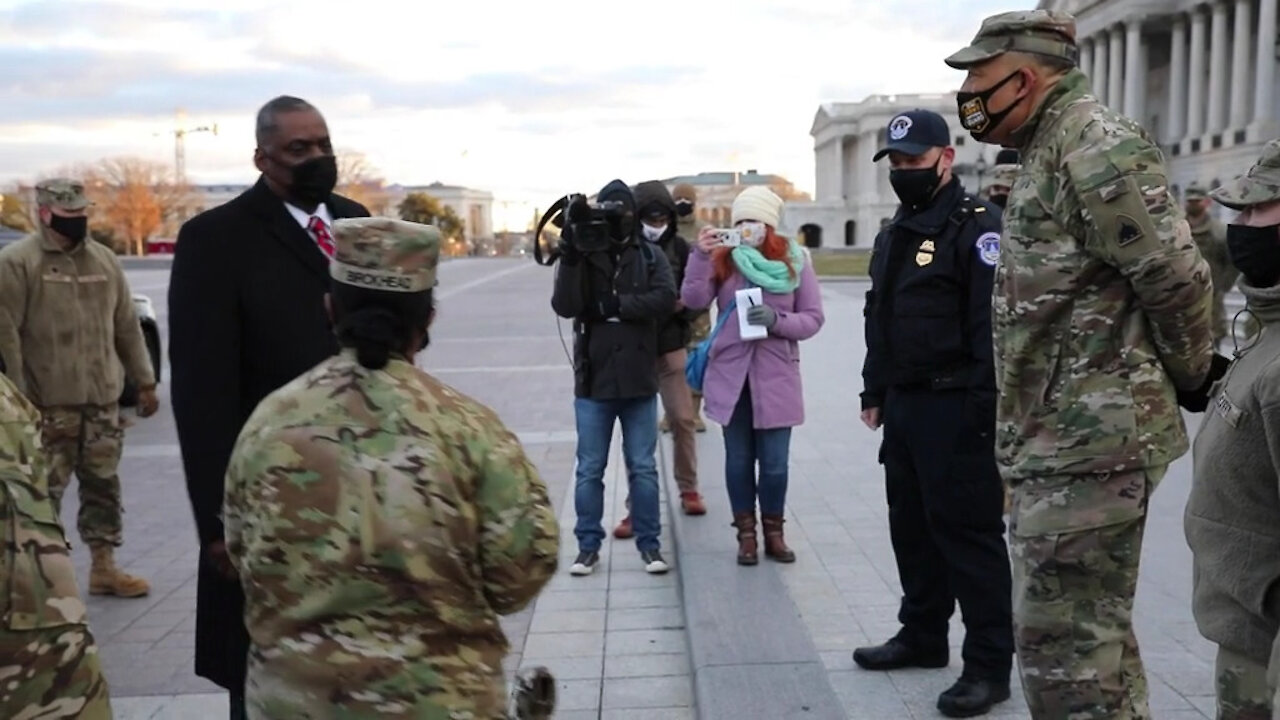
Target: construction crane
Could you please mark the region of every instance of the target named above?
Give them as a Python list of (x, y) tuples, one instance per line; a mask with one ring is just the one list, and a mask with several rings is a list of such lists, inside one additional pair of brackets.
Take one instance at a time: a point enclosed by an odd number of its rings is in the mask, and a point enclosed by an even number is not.
[(216, 123), (211, 125), (195, 127), (186, 127), (186, 112), (180, 108), (176, 114), (175, 128), (171, 132), (174, 137), (174, 162), (175, 182), (182, 185), (186, 180), (185, 169), (185, 136), (192, 133), (209, 132), (216, 136), (219, 128)]

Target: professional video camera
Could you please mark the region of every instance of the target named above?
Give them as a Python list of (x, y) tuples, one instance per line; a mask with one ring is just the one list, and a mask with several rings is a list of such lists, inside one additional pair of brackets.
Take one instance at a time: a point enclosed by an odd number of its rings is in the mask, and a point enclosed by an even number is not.
[(560, 254), (557, 248), (552, 248), (544, 261), (542, 251), (542, 234), (548, 222), (560, 229), (562, 238), (573, 246), (580, 253), (602, 252), (609, 249), (614, 232), (623, 220), (627, 209), (623, 202), (609, 201), (590, 203), (583, 194), (571, 194), (561, 198), (544, 213), (535, 230), (534, 243), (534, 256), (537, 264), (550, 266), (557, 260)]

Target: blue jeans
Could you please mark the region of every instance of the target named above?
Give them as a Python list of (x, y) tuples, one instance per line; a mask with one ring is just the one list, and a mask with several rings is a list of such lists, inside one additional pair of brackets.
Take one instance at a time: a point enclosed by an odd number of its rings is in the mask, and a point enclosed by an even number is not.
[[(789, 447), (791, 428), (757, 429), (753, 428), (753, 414), (749, 382), (744, 387), (729, 424), (724, 428), (726, 484), (732, 511), (738, 513), (755, 512), (758, 494), (761, 515), (783, 515), (788, 481)], [(756, 470), (757, 462), (759, 466), (758, 484)]]
[(660, 549), (659, 533), (661, 528), (658, 477), (656, 461), (657, 431), (657, 395), (634, 399), (601, 401), (584, 398), (575, 399), (577, 434), (575, 505), (577, 517), (575, 532), (580, 552), (599, 552), (605, 535), (602, 520), (604, 505), (604, 477), (615, 421), (621, 421), (623, 450), (629, 483), (630, 509), (637, 547), (641, 552)]

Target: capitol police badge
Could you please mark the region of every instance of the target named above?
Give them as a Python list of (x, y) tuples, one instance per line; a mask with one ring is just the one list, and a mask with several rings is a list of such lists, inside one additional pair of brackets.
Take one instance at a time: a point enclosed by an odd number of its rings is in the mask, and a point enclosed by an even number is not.
[(913, 123), (912, 119), (904, 114), (893, 119), (889, 125), (888, 130), (889, 136), (891, 140), (895, 141), (903, 139), (907, 134)]
[(999, 260), (1000, 250), (1000, 234), (995, 232), (989, 232), (982, 235), (976, 240), (975, 245), (981, 260), (986, 264), (994, 268)]

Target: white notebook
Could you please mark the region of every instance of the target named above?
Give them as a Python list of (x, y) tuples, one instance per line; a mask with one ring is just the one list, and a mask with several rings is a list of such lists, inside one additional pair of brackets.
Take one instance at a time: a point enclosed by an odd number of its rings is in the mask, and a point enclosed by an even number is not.
[(763, 304), (762, 291), (759, 287), (739, 289), (735, 294), (736, 307), (741, 337), (745, 340), (756, 340), (766, 338), (769, 330), (763, 326), (749, 324), (747, 318), (750, 308), (759, 305)]

